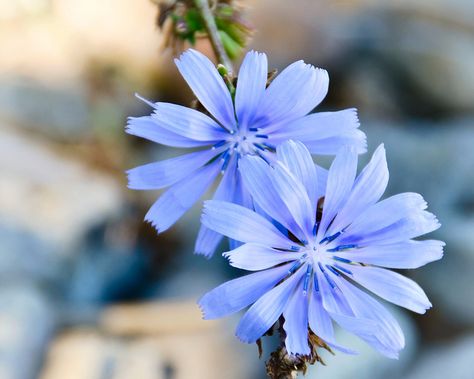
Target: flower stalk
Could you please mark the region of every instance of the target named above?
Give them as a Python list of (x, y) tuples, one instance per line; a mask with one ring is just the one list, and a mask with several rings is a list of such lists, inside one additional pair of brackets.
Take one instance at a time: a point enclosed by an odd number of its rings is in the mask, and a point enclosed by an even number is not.
[(219, 62), (227, 68), (228, 74), (231, 77), (233, 73), (233, 66), (231, 61), (228, 55), (225, 50), (223, 43), (219, 34), (217, 26), (213, 15), (209, 6), (208, 0), (194, 0), (196, 7), (200, 12), (205, 25), (206, 30), (213, 49), (216, 56)]

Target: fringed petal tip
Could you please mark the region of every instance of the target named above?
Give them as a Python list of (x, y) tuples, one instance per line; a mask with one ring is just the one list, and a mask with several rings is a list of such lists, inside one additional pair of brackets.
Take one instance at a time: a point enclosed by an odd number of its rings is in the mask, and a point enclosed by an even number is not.
[(130, 169), (124, 172), (126, 176), (127, 182), (127, 188), (130, 189), (137, 189), (135, 188), (134, 187), (134, 169)]
[(205, 307), (202, 303), (203, 298), (207, 295), (203, 295), (197, 302), (198, 307), (201, 313), (201, 316), (203, 320), (209, 320), (212, 318), (208, 318)]
[[(218, 287), (206, 293), (198, 299), (197, 304), (200, 310), (201, 314), (203, 320), (214, 320), (223, 317), (223, 316), (218, 310), (217, 306), (219, 302), (219, 298), (215, 294), (219, 287)], [(224, 283), (220, 287), (226, 284)]]
[(265, 334), (264, 332), (259, 338), (253, 339), (248, 338), (248, 336), (243, 336), (238, 333), (236, 330), (235, 335), (240, 342), (248, 344), (252, 344), (254, 343)]
[(206, 247), (201, 247), (195, 246), (194, 250), (194, 254), (202, 257), (206, 259), (207, 260), (209, 260), (214, 256), (215, 250), (214, 248), (208, 249), (204, 248)]
[[(362, 154), (366, 153), (368, 149), (367, 138), (366, 134), (360, 129), (360, 121), (357, 108), (349, 108), (347, 114), (347, 124), (352, 126), (353, 128), (352, 132), (350, 132), (350, 136), (352, 137), (354, 145), (356, 148), (358, 154)], [(383, 143), (378, 147), (384, 150), (384, 145)]]
[(222, 255), (226, 260), (227, 258), (228, 263), (232, 266), (234, 266), (234, 261), (232, 259), (232, 253), (231, 255), (230, 251), (226, 251), (228, 252), (223, 252)]
[(131, 116), (127, 117), (127, 121), (125, 127), (125, 132), (129, 134), (134, 135), (133, 129), (134, 125), (136, 122), (136, 120), (144, 116), (142, 116), (138, 117)]
[(195, 249), (194, 252), (195, 255), (201, 256), (208, 260), (209, 260), (213, 257), (214, 253), (214, 252), (205, 251), (201, 249)]
[(145, 215), (144, 221), (151, 225), (156, 231), (158, 235), (159, 234), (166, 230), (160, 230), (160, 226), (159, 228), (158, 223), (148, 217), (148, 215)]

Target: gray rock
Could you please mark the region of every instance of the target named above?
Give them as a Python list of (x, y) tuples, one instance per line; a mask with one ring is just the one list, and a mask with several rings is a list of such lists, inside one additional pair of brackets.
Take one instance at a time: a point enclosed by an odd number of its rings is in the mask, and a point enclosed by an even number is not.
[(54, 315), (51, 306), (45, 299), (40, 291), (24, 283), (20, 285), (8, 285), (2, 284), (0, 291), (0, 378), (5, 379), (31, 379), (35, 378), (43, 356), (43, 351), (51, 337), (54, 329)]
[(88, 230), (108, 218), (119, 214), (122, 208), (122, 186), (109, 176), (92, 170), (87, 166), (64, 155), (54, 152), (51, 146), (29, 137), (9, 130), (5, 124), (0, 126), (0, 225), (30, 233), (52, 247), (55, 252), (67, 253), (73, 250)]
[(403, 377), (407, 379), (443, 379), (448, 378), (465, 379), (469, 379), (473, 378), (472, 363), (474, 360), (474, 335), (468, 335), (457, 340), (449, 345), (445, 344), (434, 347), (428, 350), (423, 354), (416, 361)]
[[(390, 112), (402, 106), (405, 113), (429, 115), (431, 111), (471, 111), (474, 103), (474, 69), (470, 63), (474, 58), (474, 45), (472, 41), (474, 34), (474, 2), (465, 0), (445, 1), (441, 0), (385, 1), (361, 0), (348, 6), (344, 3), (323, 3), (306, 0), (297, 2), (262, 0), (254, 3), (252, 14), (260, 30), (253, 43), (255, 47), (270, 54), (270, 64), (280, 68), (297, 58), (303, 58), (314, 64), (328, 68), (331, 77), (342, 76), (344, 80), (336, 79), (336, 85), (343, 83), (345, 91), (336, 92), (337, 99), (347, 98), (345, 102), (351, 105), (356, 101), (359, 107), (369, 101), (368, 111), (376, 110), (374, 105), (379, 104)], [(286, 28), (273, 21), (284, 18), (289, 25), (299, 25), (294, 28)], [(391, 104), (384, 99), (391, 94), (398, 104)], [(374, 87), (378, 87), (375, 96), (373, 91)]]
[(57, 88), (21, 78), (2, 78), (0, 82), (0, 116), (10, 122), (24, 126), (39, 133), (48, 135), (57, 139), (70, 140), (76, 140), (80, 136), (90, 135), (90, 111), (87, 101), (85, 89), (81, 88), (76, 82), (74, 86), (62, 88)]
[(53, 260), (52, 247), (34, 235), (17, 229), (10, 228), (0, 225), (0, 263), (0, 278), (4, 281), (14, 280), (22, 277), (42, 281), (52, 282), (62, 276), (60, 262)]

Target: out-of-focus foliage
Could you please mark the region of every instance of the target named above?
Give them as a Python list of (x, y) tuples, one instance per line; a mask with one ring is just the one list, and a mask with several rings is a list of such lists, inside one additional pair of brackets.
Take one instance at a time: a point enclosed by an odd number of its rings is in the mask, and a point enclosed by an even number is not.
[[(165, 35), (164, 47), (170, 47), (177, 52), (184, 48), (184, 41), (195, 46), (197, 39), (207, 36), (205, 25), (200, 13), (197, 9), (193, 0), (183, 0), (167, 1), (153, 0), (158, 6), (159, 12), (157, 22), (158, 25)], [(218, 31), (225, 49), (231, 59), (237, 58), (242, 52), (248, 42), (252, 32), (252, 28), (245, 18), (241, 7), (237, 5), (235, 1), (229, 0), (215, 0), (211, 2), (210, 7), (215, 20)]]

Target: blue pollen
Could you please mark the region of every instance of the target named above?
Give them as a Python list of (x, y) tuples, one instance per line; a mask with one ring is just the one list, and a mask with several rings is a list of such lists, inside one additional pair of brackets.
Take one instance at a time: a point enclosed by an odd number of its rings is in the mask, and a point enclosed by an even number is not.
[(252, 127), (254, 128), (249, 128), (249, 131), (254, 132), (256, 132), (260, 129), (258, 128)]
[(221, 158), (222, 160), (226, 160), (227, 158), (230, 154), (230, 150), (228, 149), (222, 154)]
[(265, 151), (265, 147), (258, 143), (254, 143), (254, 146), (263, 151)]
[(349, 275), (353, 275), (351, 271), (337, 264), (335, 264), (334, 267), (343, 272)]
[(352, 261), (348, 259), (336, 256), (331, 257), (335, 260), (337, 260), (341, 262), (348, 263), (352, 263)]
[(326, 271), (323, 271), (323, 273), (325, 277), (329, 283), (330, 285), (333, 289), (337, 287), (336, 284)]
[(302, 264), (303, 263), (299, 260), (295, 262), (292, 267), (288, 270), (288, 274), (291, 274), (295, 272)]
[(212, 146), (212, 149), (215, 149), (220, 147), (226, 144), (228, 142), (225, 140), (221, 140), (223, 141), (220, 141)]
[(276, 151), (276, 146), (268, 143), (263, 143), (263, 147), (264, 146), (271, 150)]
[(312, 236), (316, 236), (319, 224), (320, 223), (316, 222), (313, 227), (312, 233), (314, 235)]
[(340, 276), (340, 274), (334, 267), (330, 265), (326, 265), (327, 268), (337, 276)]
[(345, 245), (340, 245), (334, 248), (326, 250), (329, 252), (335, 252), (339, 251), (344, 250), (355, 248), (358, 246), (355, 244), (347, 244)]
[(255, 137), (260, 138), (267, 139), (269, 138), (268, 135), (262, 134), (256, 134)]
[(321, 271), (324, 273), (325, 271), (323, 267), (319, 261), (318, 264), (318, 265)]
[(311, 278), (312, 272), (312, 268), (309, 264), (307, 268), (307, 269), (303, 286), (303, 294), (305, 295), (307, 294), (307, 290), (309, 285), (309, 282)]
[(317, 277), (317, 275), (315, 275), (314, 278), (314, 283), (315, 291), (318, 292), (319, 292), (319, 285)]
[[(222, 167), (221, 166), (221, 171), (225, 171), (229, 164), (231, 156), (230, 155), (230, 154), (225, 154), (225, 159), (223, 155), (223, 157), (224, 161)], [(228, 153), (229, 150), (227, 150), (226, 153)]]
[(323, 239), (319, 242), (319, 244), (328, 243), (334, 240), (340, 235), (342, 234), (342, 231), (340, 231), (331, 236), (328, 236)]
[[(266, 155), (263, 154), (263, 152), (257, 151), (258, 155), (268, 164), (270, 165), (270, 162), (268, 158), (264, 156)], [(264, 150), (265, 149), (261, 150), (264, 151)]]
[(294, 245), (289, 248), (293, 251), (299, 251), (300, 249), (300, 247)]

